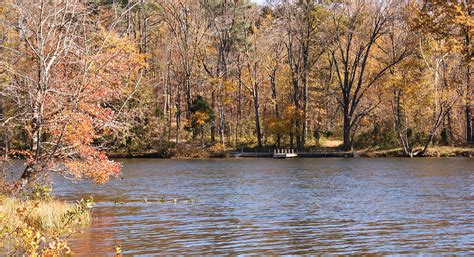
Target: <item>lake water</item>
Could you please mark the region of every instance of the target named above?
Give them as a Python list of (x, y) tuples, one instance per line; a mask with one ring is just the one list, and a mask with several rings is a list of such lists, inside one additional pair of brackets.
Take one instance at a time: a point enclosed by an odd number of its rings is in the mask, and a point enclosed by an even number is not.
[(261, 159), (205, 160), (168, 160), (138, 159), (134, 160), (123, 160), (123, 179), (117, 179), (104, 186), (98, 186), (88, 182), (74, 183), (60, 179), (56, 181), (55, 194), (61, 198), (71, 200), (93, 195), (97, 203), (94, 209), (91, 227), (71, 239), (71, 246), (79, 256), (94, 256), (112, 254), (114, 246), (121, 244), (124, 254), (297, 254), (320, 253), (350, 254), (369, 253), (388, 254), (435, 253), (474, 254), (474, 159), (305, 159), (283, 160)]

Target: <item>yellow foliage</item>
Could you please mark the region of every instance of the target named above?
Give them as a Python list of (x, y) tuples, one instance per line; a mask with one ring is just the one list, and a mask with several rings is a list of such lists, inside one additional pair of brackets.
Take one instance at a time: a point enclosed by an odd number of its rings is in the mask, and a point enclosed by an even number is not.
[(282, 114), (279, 118), (275, 117), (269, 117), (265, 119), (265, 123), (267, 128), (271, 134), (278, 135), (287, 135), (291, 133), (294, 128), (294, 123), (298, 120), (303, 122), (304, 116), (304, 112), (302, 109), (298, 109), (293, 105), (289, 105), (284, 108)]
[(223, 145), (219, 143), (213, 145), (209, 150), (212, 156), (221, 156), (225, 155), (226, 149), (225, 145)]
[(87, 201), (82, 201), (75, 205), (59, 201), (28, 201), (12, 198), (2, 197), (0, 200), (0, 247), (7, 251), (8, 254), (18, 255), (41, 256), (60, 256), (69, 255), (71, 251), (64, 236), (74, 233), (74, 228), (81, 225), (89, 223), (90, 215), (88, 211), (83, 207), (82, 203), (90, 203)]
[(191, 115), (191, 120), (192, 120), (197, 124), (195, 125), (201, 126), (205, 125), (209, 120), (210, 118), (208, 114), (203, 112), (197, 111), (197, 112)]

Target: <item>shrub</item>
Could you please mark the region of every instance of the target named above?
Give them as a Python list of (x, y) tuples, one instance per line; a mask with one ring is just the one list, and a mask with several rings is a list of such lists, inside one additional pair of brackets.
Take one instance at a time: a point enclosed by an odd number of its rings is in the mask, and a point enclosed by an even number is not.
[(67, 203), (55, 200), (46, 201), (30, 200), (25, 200), (1, 196), (0, 201), (0, 253), (4, 254), (13, 255), (46, 256), (60, 256), (69, 255), (71, 251), (67, 243), (67, 237), (74, 233), (76, 228), (82, 225), (90, 223), (90, 209), (93, 203), (92, 199), (79, 201), (72, 205)]
[(52, 188), (49, 186), (40, 184), (36, 184), (28, 191), (23, 192), (24, 195), (27, 200), (40, 201), (46, 201), (48, 202), (52, 200), (52, 195), (51, 197)]
[(209, 149), (211, 157), (218, 157), (222, 158), (226, 156), (226, 150), (225, 146), (218, 143), (214, 145)]

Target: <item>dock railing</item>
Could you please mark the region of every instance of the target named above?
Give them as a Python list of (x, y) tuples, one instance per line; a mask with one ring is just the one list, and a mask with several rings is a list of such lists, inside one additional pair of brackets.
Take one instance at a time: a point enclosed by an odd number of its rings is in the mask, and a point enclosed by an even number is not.
[(298, 153), (294, 150), (296, 149), (280, 148), (282, 149), (275, 149), (273, 150), (273, 154), (293, 154)]

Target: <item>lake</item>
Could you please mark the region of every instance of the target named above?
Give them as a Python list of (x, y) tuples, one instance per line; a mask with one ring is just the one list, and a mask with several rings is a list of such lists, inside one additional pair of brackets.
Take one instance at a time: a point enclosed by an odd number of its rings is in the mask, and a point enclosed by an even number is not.
[(123, 159), (123, 178), (113, 180), (105, 186), (98, 186), (88, 182), (73, 182), (56, 178), (55, 193), (61, 199), (74, 200), (93, 195), (97, 204), (93, 211), (93, 220), (90, 228), (72, 238), (70, 244), (79, 256), (112, 255), (114, 246), (120, 245), (126, 255), (167, 254), (295, 254), (325, 253), (346, 254), (374, 253), (383, 254), (438, 253), (474, 254), (474, 159), (387, 159), (303, 159), (283, 160), (261, 159), (201, 160)]

